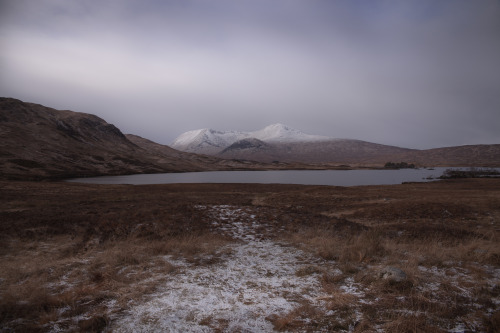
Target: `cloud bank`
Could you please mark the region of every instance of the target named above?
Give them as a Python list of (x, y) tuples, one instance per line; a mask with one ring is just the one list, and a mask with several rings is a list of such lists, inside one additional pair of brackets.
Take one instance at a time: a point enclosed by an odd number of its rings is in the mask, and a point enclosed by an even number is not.
[(257, 0), (247, 1), (157, 0), (131, 1), (0, 0), (0, 95), (18, 98), (54, 107), (97, 114), (123, 130), (166, 144), (184, 131), (208, 127), (217, 129), (251, 131), (278, 121), (312, 134), (358, 139), (413, 148), (428, 148), (463, 144), (500, 143), (500, 2), (495, 0), (475, 1), (349, 1)]

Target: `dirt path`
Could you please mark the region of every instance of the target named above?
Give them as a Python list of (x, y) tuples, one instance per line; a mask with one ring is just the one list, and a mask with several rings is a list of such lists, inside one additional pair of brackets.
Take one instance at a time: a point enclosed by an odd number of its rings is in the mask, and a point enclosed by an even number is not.
[(230, 254), (224, 255), (222, 263), (205, 266), (195, 266), (186, 262), (167, 258), (170, 263), (181, 268), (181, 272), (165, 284), (157, 294), (153, 295), (149, 301), (132, 309), (121, 321), (117, 321), (113, 331), (122, 332), (151, 332), (155, 331), (172, 332), (210, 332), (214, 331), (243, 332), (268, 332), (273, 330), (273, 321), (303, 305), (322, 307), (321, 299), (328, 296), (321, 289), (319, 273), (301, 274), (296, 273), (311, 265), (324, 265), (325, 263), (297, 249), (278, 244), (265, 238), (264, 232), (269, 226), (257, 220), (251, 211), (229, 206), (198, 207), (205, 210), (212, 218), (213, 227), (237, 239), (238, 243), (230, 246)]

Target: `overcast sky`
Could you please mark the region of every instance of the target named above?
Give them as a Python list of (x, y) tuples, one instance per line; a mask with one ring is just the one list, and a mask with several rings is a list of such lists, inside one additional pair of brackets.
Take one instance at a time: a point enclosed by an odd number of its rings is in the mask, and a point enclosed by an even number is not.
[(334, 1), (330, 0), (58, 0), (0, 0), (0, 96), (11, 97), (52, 107), (96, 114), (118, 127), (125, 133), (133, 133), (167, 145), (185, 131), (201, 128), (250, 131), (279, 122), (311, 134), (357, 139), (412, 148), (428, 148), (468, 144), (500, 144), (500, 0)]

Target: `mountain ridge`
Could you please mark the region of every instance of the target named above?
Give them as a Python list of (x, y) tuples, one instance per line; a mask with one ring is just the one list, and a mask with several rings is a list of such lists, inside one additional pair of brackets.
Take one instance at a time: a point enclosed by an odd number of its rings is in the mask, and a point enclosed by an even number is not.
[(381, 154), (393, 154), (411, 151), (410, 149), (378, 144), (354, 139), (342, 139), (308, 134), (280, 123), (276, 123), (259, 130), (249, 132), (221, 131), (210, 129), (204, 129), (185, 132), (176, 139), (171, 146), (176, 149), (183, 151), (235, 159), (245, 159), (269, 163), (275, 161), (310, 163), (326, 163), (339, 161), (352, 163)]
[[(265, 163), (281, 162), (288, 163), (323, 164), (347, 164), (355, 166), (382, 166), (386, 163), (392, 161), (413, 163), (419, 166), (500, 166), (500, 145), (468, 145), (426, 149), (420, 150), (387, 145), (352, 139), (341, 139), (307, 134), (282, 124), (277, 123), (253, 132), (221, 131), (209, 129), (191, 131), (186, 133), (205, 133), (201, 135), (188, 137), (182, 134), (178, 137), (183, 138), (182, 145), (171, 145), (176, 149), (228, 159), (250, 160)], [(188, 142), (195, 137), (196, 141)]]
[(246, 139), (257, 139), (264, 142), (283, 142), (318, 141), (333, 140), (335, 139), (324, 136), (306, 134), (300, 131), (287, 126), (280, 123), (276, 123), (265, 127), (259, 130), (247, 132), (239, 131), (221, 131), (208, 128), (189, 131), (185, 132), (180, 135), (172, 142), (171, 147), (182, 151), (214, 155), (222, 151), (238, 141)]

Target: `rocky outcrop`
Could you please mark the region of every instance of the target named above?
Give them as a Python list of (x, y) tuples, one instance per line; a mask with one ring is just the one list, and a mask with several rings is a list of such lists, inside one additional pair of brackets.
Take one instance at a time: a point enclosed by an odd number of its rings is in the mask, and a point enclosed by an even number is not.
[(382, 279), (387, 280), (393, 282), (401, 282), (406, 281), (407, 277), (406, 273), (402, 270), (398, 268), (390, 266), (386, 266), (388, 267), (384, 267), (379, 270), (379, 277)]

